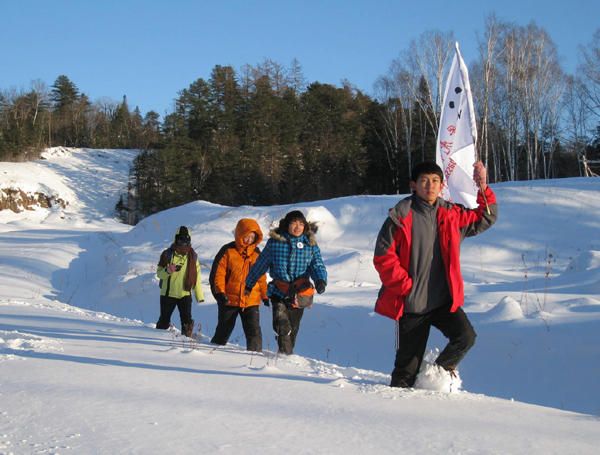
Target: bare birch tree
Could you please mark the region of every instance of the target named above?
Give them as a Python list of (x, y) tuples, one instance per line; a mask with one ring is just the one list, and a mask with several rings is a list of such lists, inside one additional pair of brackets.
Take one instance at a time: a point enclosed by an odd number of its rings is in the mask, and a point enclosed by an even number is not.
[(407, 56), (404, 52), (400, 57), (393, 61), (387, 75), (379, 77), (375, 84), (376, 97), (380, 101), (381, 109), (381, 116), (384, 126), (384, 133), (378, 134), (385, 151), (388, 165), (394, 176), (394, 185), (396, 189), (400, 189), (400, 172), (399, 167), (402, 155), (406, 155), (407, 171), (406, 177), (410, 177), (412, 166), (412, 140), (413, 118), (413, 107), (416, 101), (414, 96), (417, 77), (411, 67), (407, 62)]
[(477, 36), (479, 59), (475, 64), (471, 73), (476, 77), (471, 77), (471, 84), (473, 88), (475, 106), (479, 113), (479, 125), (480, 129), (478, 149), (479, 157), (489, 169), (490, 153), (493, 166), (491, 166), (493, 172), (491, 181), (501, 181), (501, 167), (499, 151), (491, 136), (495, 106), (493, 93), (497, 90), (498, 78), (498, 61), (502, 53), (500, 45), (500, 39), (506, 24), (501, 21), (492, 13), (487, 17), (483, 36)]
[[(556, 47), (545, 30), (532, 23), (525, 27), (505, 23), (498, 42), (498, 64), (497, 83), (491, 97), (496, 109), (490, 112), (490, 121), (498, 125), (503, 137), (498, 143), (502, 148), (502, 164), (505, 177), (509, 180), (515, 180), (519, 178), (550, 178), (554, 155), (561, 133), (561, 104), (566, 85), (566, 80), (561, 67)], [(520, 169), (521, 164), (525, 164), (525, 170)]]
[(585, 46), (579, 46), (580, 53), (579, 57), (578, 74), (580, 75), (579, 82), (583, 97), (582, 100), (593, 115), (600, 119), (600, 29), (598, 29), (594, 35), (592, 41)]
[[(453, 32), (442, 32), (438, 30), (425, 31), (417, 40), (411, 41), (408, 52), (408, 58), (409, 66), (416, 69), (426, 83), (428, 99), (424, 100), (416, 94), (418, 87), (412, 87), (415, 91), (414, 96), (419, 103), (428, 123), (437, 134), (444, 92), (444, 83), (448, 73), (453, 54), (454, 44)], [(433, 112), (429, 111), (428, 106), (433, 106)]]
[(586, 147), (591, 143), (592, 127), (590, 120), (591, 113), (585, 101), (585, 96), (581, 85), (576, 78), (570, 77), (567, 82), (567, 89), (565, 93), (563, 107), (563, 119), (566, 125), (567, 133), (564, 137), (564, 144), (568, 150), (583, 157), (586, 157)]

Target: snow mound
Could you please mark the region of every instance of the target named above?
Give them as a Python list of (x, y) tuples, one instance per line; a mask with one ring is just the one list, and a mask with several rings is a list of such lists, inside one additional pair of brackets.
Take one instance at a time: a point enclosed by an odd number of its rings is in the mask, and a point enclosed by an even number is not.
[(458, 393), (462, 385), (462, 381), (456, 369), (452, 375), (448, 372), (434, 363), (439, 353), (437, 349), (434, 351), (429, 351), (425, 357), (415, 383), (415, 388), (420, 389), (448, 393)]
[(581, 292), (589, 294), (596, 294), (600, 293), (600, 251), (589, 250), (582, 252), (576, 256), (570, 258), (570, 261), (563, 273), (560, 275), (570, 282), (574, 279), (574, 275), (577, 275), (577, 279), (583, 284), (581, 287)]
[(583, 271), (587, 271), (600, 268), (600, 252), (598, 251), (589, 250), (582, 253), (572, 258), (565, 270), (564, 274), (571, 274), (577, 272)]
[(340, 227), (338, 221), (328, 209), (322, 206), (317, 207), (312, 207), (308, 209), (306, 216), (307, 220), (311, 222), (317, 222), (319, 228), (318, 231), (320, 242), (327, 243), (343, 235), (343, 231)]
[(484, 313), (486, 317), (481, 321), (484, 323), (488, 323), (510, 321), (520, 319), (524, 317), (522, 310), (519, 303), (511, 297), (505, 296), (498, 304), (488, 311)]
[(570, 312), (583, 313), (591, 313), (600, 312), (600, 301), (591, 298), (585, 297), (580, 297), (580, 298), (565, 300), (566, 301), (557, 302), (562, 306), (567, 307)]
[(72, 149), (65, 147), (51, 147), (44, 150), (40, 155), (40, 159), (49, 159), (54, 158), (67, 157), (71, 156)]

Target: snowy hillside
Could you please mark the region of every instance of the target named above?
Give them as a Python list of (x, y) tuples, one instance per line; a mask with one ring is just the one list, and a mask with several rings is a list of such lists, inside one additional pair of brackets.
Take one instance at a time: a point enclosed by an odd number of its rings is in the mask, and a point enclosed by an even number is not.
[[(208, 268), (203, 268), (204, 304), (194, 304), (194, 319), (202, 324), (200, 342), (191, 344), (177, 333), (153, 329), (158, 315), (158, 282), (154, 272), (158, 257), (180, 225), (188, 225), (201, 262), (209, 266), (220, 247), (231, 240), (239, 218), (255, 218), (265, 233), (293, 206), (231, 208), (199, 201), (157, 214), (131, 228), (114, 220), (114, 206), (126, 183), (132, 150), (72, 150), (32, 163), (0, 163), (0, 187), (19, 185), (67, 196), (70, 205), (19, 213), (0, 211), (0, 454), (51, 453), (324, 453), (489, 454), (596, 453), (600, 438), (600, 179), (572, 179), (491, 185), (499, 200), (500, 219), (490, 231), (463, 242), (462, 257), (467, 311), (479, 338), (460, 366), (461, 388), (422, 374), (415, 390), (398, 390), (387, 387), (394, 357), (394, 322), (372, 313), (380, 282), (372, 264), (373, 243), (387, 212), (402, 196), (360, 196), (297, 205), (311, 221), (319, 221), (318, 239), (329, 274), (329, 286), (303, 318), (294, 357), (275, 357), (270, 312), (260, 307), (265, 353), (247, 354), (239, 320), (229, 346), (216, 348), (208, 342), (216, 326), (217, 308), (208, 288)], [(434, 330), (428, 347), (432, 352), (445, 346), (444, 338)], [(177, 311), (171, 321), (179, 328)]]

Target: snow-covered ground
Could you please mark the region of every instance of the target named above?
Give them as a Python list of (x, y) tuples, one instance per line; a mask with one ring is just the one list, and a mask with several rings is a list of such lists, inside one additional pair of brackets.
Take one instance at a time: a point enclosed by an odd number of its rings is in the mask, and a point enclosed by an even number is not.
[[(116, 222), (113, 210), (135, 152), (123, 150), (55, 150), (36, 163), (0, 163), (0, 185), (60, 195), (69, 205), (18, 213), (0, 210), (0, 454), (59, 453), (195, 453), (278, 454), (282, 453), (531, 454), (596, 454), (600, 437), (600, 179), (584, 178), (491, 185), (499, 200), (500, 220), (488, 232), (464, 242), (462, 252), (467, 311), (478, 334), (477, 343), (460, 365), (460, 380), (449, 384), (426, 368), (414, 390), (400, 390), (387, 387), (394, 356), (394, 322), (372, 313), (379, 281), (371, 262), (374, 240), (388, 210), (401, 196), (361, 196), (294, 205), (320, 224), (318, 238), (329, 275), (327, 290), (304, 315), (294, 357), (276, 357), (269, 309), (260, 307), (265, 353), (247, 353), (239, 321), (229, 346), (216, 348), (208, 342), (216, 326), (217, 308), (207, 285), (208, 269), (202, 269), (206, 302), (194, 305), (194, 317), (202, 326), (198, 343), (181, 337), (177, 331), (158, 331), (153, 328), (158, 316), (158, 281), (153, 273), (161, 251), (170, 244), (177, 226), (188, 225), (200, 260), (209, 266), (221, 245), (232, 240), (236, 222), (243, 217), (256, 219), (266, 233), (292, 206), (230, 208), (200, 201), (157, 214), (132, 227)], [(429, 341), (430, 359), (446, 342), (435, 329)], [(179, 328), (177, 311), (171, 321)]]

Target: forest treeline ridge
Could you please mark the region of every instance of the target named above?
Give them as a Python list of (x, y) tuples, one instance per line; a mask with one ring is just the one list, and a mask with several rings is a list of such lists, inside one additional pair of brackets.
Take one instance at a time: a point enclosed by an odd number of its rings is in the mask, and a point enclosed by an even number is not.
[[(288, 67), (268, 59), (254, 66), (248, 64), (237, 70), (229, 66), (216, 65), (207, 79), (200, 78), (179, 92), (172, 111), (162, 120), (154, 110), (142, 115), (138, 108), (131, 109), (125, 96), (120, 103), (104, 98), (92, 102), (65, 74), (57, 77), (49, 91), (43, 81), (34, 81), (29, 91), (8, 90), (0, 93), (0, 161), (15, 161), (34, 158), (38, 152), (49, 146), (136, 149), (141, 150), (131, 169), (128, 188), (117, 205), (122, 216), (130, 223), (162, 210), (200, 199), (231, 206), (283, 204), (359, 194), (401, 193), (408, 191), (409, 172), (416, 162), (435, 159), (435, 144), (446, 76), (454, 53), (453, 32), (427, 31), (408, 45), (391, 64), (387, 72), (375, 80), (373, 94), (363, 93), (346, 80), (338, 86), (305, 80), (300, 63), (294, 59)], [(582, 175), (582, 162), (592, 162), (599, 157), (600, 73), (600, 29), (581, 51), (576, 75), (564, 72), (556, 47), (545, 30), (534, 25), (519, 26), (501, 21), (492, 14), (486, 20), (484, 32), (478, 36), (479, 57), (469, 67), (479, 132), (478, 153), (488, 168), (491, 181), (551, 178)]]

